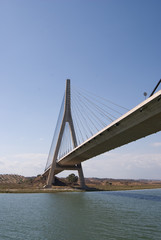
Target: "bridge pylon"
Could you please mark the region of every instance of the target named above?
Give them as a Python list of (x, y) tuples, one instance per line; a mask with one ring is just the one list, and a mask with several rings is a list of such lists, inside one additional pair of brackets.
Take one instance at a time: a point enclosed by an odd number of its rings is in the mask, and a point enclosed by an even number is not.
[(78, 170), (78, 172), (80, 183), (81, 188), (85, 188), (85, 182), (82, 167), (81, 163), (73, 166), (61, 166), (57, 163), (57, 159), (64, 131), (66, 123), (70, 124), (69, 125), (71, 136), (72, 141), (73, 145), (74, 148), (78, 146), (75, 131), (72, 117), (71, 110), (71, 98), (70, 83), (70, 79), (67, 79), (66, 82), (65, 98), (64, 109), (63, 117), (58, 137), (57, 142), (55, 149), (51, 166), (49, 172), (47, 180), (47, 184), (46, 187), (51, 187), (54, 182), (55, 178), (55, 173), (56, 169), (62, 170)]

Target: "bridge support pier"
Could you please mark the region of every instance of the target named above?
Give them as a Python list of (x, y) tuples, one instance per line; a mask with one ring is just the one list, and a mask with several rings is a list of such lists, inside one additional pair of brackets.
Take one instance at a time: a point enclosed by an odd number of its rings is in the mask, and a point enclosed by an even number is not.
[(86, 189), (85, 181), (82, 167), (81, 163), (76, 166), (71, 167), (69, 166), (63, 166), (63, 167), (57, 164), (55, 166), (55, 170), (53, 167), (53, 170), (50, 169), (47, 180), (47, 185), (44, 187), (49, 188), (51, 188), (53, 184), (54, 186), (55, 182), (55, 173), (54, 173), (55, 171), (54, 170), (58, 171), (69, 170), (76, 170), (78, 171), (79, 181), (81, 189)]
[[(77, 170), (78, 172), (79, 180), (80, 188), (82, 189), (86, 189), (85, 181), (82, 167), (81, 163), (76, 166), (72, 167), (59, 167), (59, 169), (66, 170)], [(48, 179), (47, 177), (47, 183), (45, 187), (46, 188), (51, 188), (53, 184), (54, 186), (55, 184), (55, 175), (51, 175), (49, 171)]]
[(79, 180), (80, 182), (80, 186), (83, 190), (84, 189), (86, 188), (84, 176), (82, 168), (82, 165), (80, 164), (78, 164), (79, 169), (78, 170)]

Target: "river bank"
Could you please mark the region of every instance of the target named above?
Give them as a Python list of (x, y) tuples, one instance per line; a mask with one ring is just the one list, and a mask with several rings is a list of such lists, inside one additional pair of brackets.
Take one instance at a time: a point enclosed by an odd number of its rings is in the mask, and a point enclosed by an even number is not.
[(27, 177), (16, 175), (10, 175), (6, 174), (4, 175), (0, 175), (0, 193), (45, 193), (66, 192), (70, 192), (93, 191), (110, 191), (131, 190), (152, 189), (161, 188), (161, 180), (142, 180), (124, 179), (120, 179), (98, 178), (87, 178), (85, 179), (86, 185), (86, 189), (80, 189), (79, 183), (71, 184), (67, 182), (66, 178), (62, 178), (58, 179), (57, 177), (57, 184), (56, 186), (52, 186), (52, 188), (44, 188), (46, 181), (42, 176), (32, 177)]

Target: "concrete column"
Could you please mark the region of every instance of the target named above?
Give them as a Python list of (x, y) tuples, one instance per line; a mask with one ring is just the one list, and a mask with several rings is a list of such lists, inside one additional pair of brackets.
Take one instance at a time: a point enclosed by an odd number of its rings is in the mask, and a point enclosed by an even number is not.
[(86, 188), (84, 176), (81, 163), (77, 165), (79, 166), (78, 173), (80, 182), (80, 186), (83, 190), (84, 189)]

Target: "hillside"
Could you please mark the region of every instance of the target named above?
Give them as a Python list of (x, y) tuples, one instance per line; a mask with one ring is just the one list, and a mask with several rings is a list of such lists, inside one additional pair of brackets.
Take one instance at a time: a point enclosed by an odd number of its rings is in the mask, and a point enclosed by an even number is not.
[(43, 184), (45, 184), (45, 179), (43, 182), (43, 178), (39, 177), (25, 177), (20, 175), (10, 174), (1, 174), (0, 177), (0, 189), (4, 189), (9, 188), (7, 189), (18, 188), (28, 188), (39, 187), (43, 187)]

